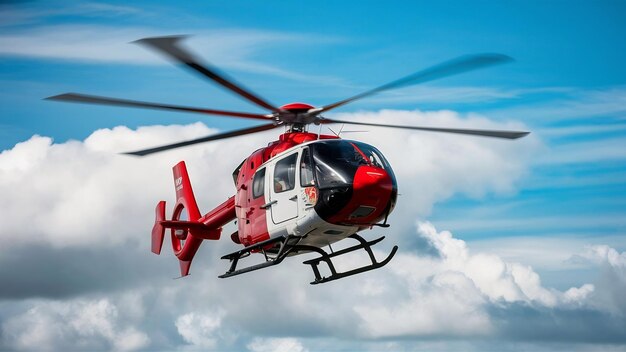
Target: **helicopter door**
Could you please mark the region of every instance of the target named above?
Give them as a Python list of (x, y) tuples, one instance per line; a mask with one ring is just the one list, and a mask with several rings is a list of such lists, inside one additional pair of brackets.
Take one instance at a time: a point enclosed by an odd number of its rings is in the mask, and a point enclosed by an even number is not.
[(298, 192), (296, 180), (296, 168), (298, 153), (294, 153), (276, 162), (273, 169), (270, 188), (271, 192), (270, 202), (272, 203), (271, 210), (272, 221), (276, 224), (298, 217)]

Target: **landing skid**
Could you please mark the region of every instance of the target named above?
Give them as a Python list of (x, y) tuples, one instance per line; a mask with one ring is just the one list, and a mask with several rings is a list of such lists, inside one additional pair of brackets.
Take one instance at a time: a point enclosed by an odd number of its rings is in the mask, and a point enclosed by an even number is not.
[[(305, 261), (303, 264), (311, 265), (311, 267), (315, 276), (315, 280), (310, 283), (312, 284), (316, 284), (328, 282), (368, 271), (380, 268), (386, 265), (394, 256), (399, 246), (393, 246), (391, 253), (382, 261), (378, 263), (372, 251), (371, 246), (383, 240), (385, 236), (379, 238), (368, 242), (356, 233), (348, 237), (355, 239), (360, 242), (358, 245), (352, 246), (333, 253), (329, 254), (320, 248), (311, 246), (306, 246), (307, 248), (320, 254), (320, 257)], [(371, 264), (345, 272), (337, 272), (331, 258), (343, 255), (360, 249), (364, 249), (368, 254), (371, 261)], [(317, 266), (323, 261), (326, 263), (331, 273), (331, 275), (327, 277), (322, 277)]]
[[(399, 247), (394, 246), (390, 254), (381, 262), (377, 261), (372, 251), (371, 247), (384, 239), (384, 236), (368, 242), (356, 233), (348, 237), (358, 240), (359, 244), (336, 252), (328, 253), (322, 249), (314, 246), (298, 244), (300, 238), (292, 236), (285, 237), (283, 236), (261, 242), (224, 256), (220, 259), (230, 259), (231, 265), (228, 271), (218, 277), (225, 278), (272, 266), (279, 264), (291, 253), (304, 252), (315, 252), (321, 255), (317, 258), (311, 259), (303, 262), (303, 264), (311, 265), (315, 278), (310, 284), (316, 284), (328, 282), (379, 268), (387, 264), (393, 257)], [(344, 272), (337, 272), (334, 264), (332, 258), (347, 254), (363, 248), (368, 254), (372, 264)], [(240, 259), (249, 256), (254, 251), (261, 251), (265, 256), (266, 262), (238, 269), (237, 265)], [(321, 262), (325, 262), (329, 269), (331, 274), (327, 277), (323, 277), (320, 272), (318, 266)], [(267, 256), (269, 252), (274, 256)], [(273, 249), (266, 250), (269, 246)]]

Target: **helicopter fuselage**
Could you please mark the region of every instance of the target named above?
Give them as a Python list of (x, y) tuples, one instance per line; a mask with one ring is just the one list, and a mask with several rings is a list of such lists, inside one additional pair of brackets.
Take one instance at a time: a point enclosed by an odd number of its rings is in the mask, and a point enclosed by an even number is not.
[(301, 238), (300, 244), (321, 247), (326, 246), (364, 229), (369, 228), (385, 219), (393, 209), (397, 195), (397, 186), (393, 172), (381, 153), (375, 148), (364, 143), (340, 139), (336, 136), (320, 135), (304, 132), (292, 132), (281, 135), (279, 140), (254, 152), (232, 173), (237, 189), (234, 203), (238, 227), (237, 233), (232, 236), (233, 241), (248, 246), (280, 236), (296, 236)]

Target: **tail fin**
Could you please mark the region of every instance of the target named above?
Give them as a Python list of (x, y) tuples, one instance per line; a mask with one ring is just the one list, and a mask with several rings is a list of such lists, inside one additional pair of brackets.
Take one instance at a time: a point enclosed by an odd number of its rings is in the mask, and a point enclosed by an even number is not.
[[(176, 202), (172, 219), (174, 221), (179, 220), (183, 209), (187, 210), (188, 221), (193, 223), (198, 221), (201, 216), (193, 191), (187, 170), (185, 162), (181, 161), (173, 167), (173, 172), (176, 195)], [(195, 238), (188, 229), (182, 231), (185, 236), (175, 236), (175, 229), (172, 229), (172, 243), (175, 254), (179, 260), (181, 277), (188, 276), (192, 260), (203, 239)]]
[[(191, 185), (184, 160), (174, 166), (173, 170), (176, 195), (176, 204), (174, 208), (174, 217), (179, 217), (183, 209), (187, 209), (188, 215), (190, 221), (196, 221), (200, 218), (200, 214)], [(166, 219), (165, 215), (166, 201), (160, 201), (157, 205), (155, 211), (155, 223), (152, 230), (152, 252), (156, 254), (160, 254), (162, 247), (166, 227), (172, 228)]]
[[(176, 194), (176, 201), (171, 220), (165, 219), (165, 211), (166, 205), (165, 201), (160, 201), (155, 210), (155, 222), (152, 232), (152, 252), (160, 254), (166, 229), (170, 229), (173, 249), (174, 253), (179, 260), (181, 276), (188, 276), (192, 260), (203, 240), (219, 240), (223, 226), (236, 217), (234, 196), (230, 198), (202, 217), (198, 208), (184, 161), (181, 161), (173, 167), (174, 182)], [(188, 219), (180, 219), (184, 209), (187, 213)]]
[[(174, 254), (178, 257), (180, 264), (181, 276), (188, 276), (192, 260), (203, 239), (202, 237), (214, 239), (218, 239), (220, 234), (218, 230), (212, 229), (198, 221), (201, 217), (184, 161), (181, 161), (173, 167), (174, 183), (176, 194), (176, 201), (173, 212), (172, 220), (167, 220), (165, 216), (166, 201), (160, 201), (157, 205), (155, 211), (155, 223), (152, 230), (152, 251), (156, 254), (160, 254), (166, 229), (170, 229)], [(188, 219), (180, 220), (183, 210), (186, 210)], [(194, 236), (195, 231), (199, 236)]]
[(176, 194), (177, 202), (176, 200), (175, 211), (181, 206), (186, 209), (189, 217), (188, 221), (197, 221), (201, 216), (200, 212), (195, 199), (186, 167), (185, 162), (181, 161), (173, 167), (173, 171)]

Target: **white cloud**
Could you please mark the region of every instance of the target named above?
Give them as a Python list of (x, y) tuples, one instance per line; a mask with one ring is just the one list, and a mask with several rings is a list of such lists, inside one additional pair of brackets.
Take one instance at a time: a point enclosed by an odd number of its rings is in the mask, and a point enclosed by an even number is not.
[(302, 344), (298, 339), (292, 338), (254, 338), (247, 346), (248, 349), (253, 352), (304, 352), (309, 351)]
[[(138, 236), (137, 229), (144, 227), (151, 207), (145, 202), (160, 195), (165, 198), (171, 194), (170, 169), (178, 161), (175, 155), (165, 154), (158, 158), (140, 158), (118, 155), (112, 151), (129, 151), (137, 148), (210, 134), (214, 131), (199, 123), (186, 126), (154, 127), (141, 128), (135, 132), (122, 127), (109, 131), (96, 131), (83, 142), (72, 141), (61, 144), (53, 144), (50, 138), (35, 136), (0, 154), (0, 189), (11, 202), (0, 206), (5, 213), (1, 217), (5, 225), (0, 233), (0, 237), (18, 239), (11, 241), (13, 246), (22, 243), (45, 243), (57, 247), (120, 244)], [(189, 151), (199, 159), (203, 152), (202, 148)], [(217, 184), (227, 184), (229, 180), (224, 176)]]
[[(306, 46), (333, 43), (343, 40), (336, 36), (327, 36), (261, 29), (237, 28), (220, 28), (206, 29), (207, 18), (180, 12), (175, 8), (169, 9), (167, 18), (158, 18), (155, 13), (134, 7), (115, 5), (97, 2), (88, 2), (79, 4), (60, 5), (53, 9), (43, 9), (36, 6), (24, 6), (8, 7), (0, 13), (0, 27), (4, 27), (0, 37), (0, 56), (36, 58), (99, 64), (107, 63), (141, 65), (157, 65), (166, 64), (167, 60), (138, 45), (128, 44), (141, 38), (172, 35), (194, 35), (184, 40), (186, 44), (203, 58), (216, 63), (221, 67), (281, 77), (294, 80), (336, 85), (346, 83), (342, 80), (331, 76), (302, 74), (263, 63), (255, 58), (257, 54), (271, 51), (281, 47)], [(162, 25), (157, 27), (147, 26), (125, 25), (109, 20), (124, 16), (150, 17), (160, 23), (175, 23), (176, 32), (164, 32)], [(102, 24), (84, 24), (82, 17), (95, 17), (109, 21)], [(64, 16), (63, 24), (48, 25), (44, 20)], [(193, 28), (196, 22), (202, 22), (202, 28)]]
[[(314, 82), (330, 85), (346, 85), (345, 81), (335, 77), (317, 74), (309, 75), (283, 69), (256, 59), (257, 54), (265, 52), (275, 53), (277, 48), (331, 44), (343, 41), (340, 37), (289, 31), (280, 31), (242, 27), (210, 28), (211, 18), (178, 11), (176, 7), (165, 9), (168, 15), (161, 19), (156, 12), (136, 7), (109, 4), (101, 2), (59, 4), (54, 8), (43, 8), (36, 5), (6, 6), (0, 14), (0, 56), (35, 58), (98, 64), (107, 63), (141, 65), (157, 65), (166, 64), (167, 60), (137, 45), (128, 44), (141, 38), (172, 35), (191, 35), (184, 43), (202, 58), (226, 68), (276, 76), (299, 81)], [(134, 17), (143, 21), (147, 18), (160, 25), (154, 26), (125, 25), (116, 20), (121, 17)], [(50, 24), (50, 18), (63, 17), (62, 24)], [(96, 24), (85, 24), (85, 18), (101, 20)], [(170, 23), (169, 29), (165, 33), (163, 23)], [(196, 23), (202, 23), (198, 29)], [(174, 33), (171, 28), (178, 28)]]
[(415, 86), (396, 91), (386, 93), (383, 95), (369, 99), (367, 104), (378, 106), (382, 104), (405, 103), (413, 103), (417, 104), (422, 103), (461, 103), (484, 102), (515, 98), (524, 92), (516, 90), (507, 90), (488, 87), (474, 87), (470, 86), (452, 87), (422, 86)]
[(106, 63), (140, 65), (161, 65), (168, 64), (167, 59), (131, 42), (148, 37), (194, 34), (183, 41), (183, 45), (189, 48), (192, 53), (197, 53), (201, 61), (206, 60), (221, 67), (260, 74), (272, 75), (288, 79), (329, 84), (346, 84), (341, 80), (333, 77), (321, 75), (307, 75), (279, 68), (255, 59), (255, 55), (281, 45), (320, 44), (336, 42), (337, 38), (323, 37), (302, 33), (292, 33), (254, 29), (241, 29), (237, 28), (208, 30), (180, 29), (175, 33), (165, 32), (161, 29), (149, 27), (132, 27), (102, 25), (64, 24), (29, 27), (27, 29), (7, 30), (0, 34), (0, 56), (19, 57), (60, 60), (85, 63), (101, 64)]
[(496, 255), (480, 253), (472, 254), (464, 241), (455, 238), (447, 231), (438, 232), (431, 223), (418, 223), (418, 237), (423, 240), (417, 252), (432, 253), (428, 256), (409, 254), (402, 254), (391, 263), (393, 290), (404, 290), (408, 295), (404, 299), (375, 305), (357, 304), (355, 309), (363, 321), (361, 327), (366, 335), (380, 337), (438, 335), (462, 335), (482, 336), (495, 334), (497, 330), (489, 313), (489, 307), (503, 304), (523, 302), (532, 306), (567, 309), (574, 306), (584, 305), (594, 289), (593, 285), (586, 285), (563, 292), (543, 287), (538, 274), (529, 267), (518, 263), (506, 262)]
[(606, 245), (595, 245), (588, 246), (584, 252), (574, 255), (570, 260), (575, 262), (586, 261), (594, 264), (600, 267), (601, 271), (601, 275), (596, 284), (599, 289), (594, 298), (593, 302), (595, 306), (612, 314), (617, 314), (626, 317), (626, 299), (624, 299), (624, 292), (626, 292), (626, 252), (618, 252), (617, 250)]
[(63, 8), (59, 9), (57, 13), (51, 13), (54, 15), (63, 15), (72, 14), (88, 16), (90, 15), (95, 16), (113, 16), (136, 15), (144, 13), (146, 12), (135, 7), (127, 6), (115, 5), (99, 2), (84, 2), (86, 3), (77, 4), (72, 7)]
[(588, 135), (594, 135), (608, 133), (623, 132), (626, 128), (626, 124), (609, 124), (605, 125), (589, 124), (579, 125), (568, 127), (553, 127), (543, 128), (537, 132), (542, 136), (550, 138), (557, 137), (564, 137)]
[(136, 45), (129, 45), (130, 42), (147, 36), (152, 36), (156, 34), (154, 30), (146, 28), (118, 28), (105, 26), (67, 25), (58, 25), (56, 26), (36, 27), (25, 32), (5, 32), (0, 38), (0, 45), (4, 48), (0, 52), (3, 56), (9, 56), (28, 57), (82, 61), (109, 62), (142, 64), (158, 64), (164, 62)]
[(128, 326), (121, 317), (117, 306), (107, 299), (91, 300), (80, 299), (66, 302), (48, 301), (38, 301), (28, 311), (10, 318), (2, 324), (3, 342), (12, 348), (22, 350), (46, 350), (77, 349), (82, 350), (97, 349), (136, 350), (147, 346), (150, 342), (149, 336), (132, 326)]
[(626, 252), (619, 253), (617, 250), (606, 245), (596, 245), (592, 246), (589, 246), (584, 253), (579, 256), (599, 264), (607, 264), (612, 267), (616, 269), (626, 269)]
[[(526, 326), (526, 314), (542, 316), (546, 331), (563, 340), (563, 332), (572, 327), (559, 325), (561, 311), (578, 317), (590, 312), (608, 322), (582, 323), (588, 340), (595, 329), (608, 329), (612, 337), (610, 314), (619, 313), (617, 290), (625, 280), (595, 282), (561, 291), (545, 287), (532, 267), (503, 259), (498, 253), (472, 253), (467, 243), (422, 222), (416, 237), (413, 219), (427, 215), (434, 203), (459, 192), (477, 198), (489, 193), (512, 194), (538, 144), (537, 140), (501, 141), (470, 137), (368, 128), (371, 132), (358, 137), (379, 147), (390, 160), (397, 175), (401, 194), (386, 244), (403, 243), (402, 250), (386, 268), (315, 287), (308, 286), (309, 269), (299, 263), (306, 258), (289, 258), (279, 266), (226, 280), (216, 279), (227, 267), (218, 256), (237, 247), (226, 239), (209, 243), (200, 248), (190, 277), (171, 282), (177, 264), (165, 249), (163, 257), (150, 256), (148, 245), (154, 206), (159, 199), (173, 200), (171, 167), (181, 159), (186, 160), (201, 209), (207, 211), (235, 192), (230, 173), (247, 154), (276, 137), (277, 131), (181, 149), (146, 158), (123, 157), (114, 153), (215, 133), (202, 123), (184, 126), (150, 126), (133, 131), (124, 127), (97, 131), (85, 140), (54, 144), (49, 138), (36, 136), (0, 154), (0, 192), (6, 201), (0, 203), (1, 241), (0, 256), (18, 256), (36, 244), (41, 251), (96, 250), (107, 253), (107, 261), (116, 262), (128, 257), (136, 259), (107, 279), (124, 297), (109, 298), (109, 291), (100, 288), (93, 298), (67, 299), (63, 301), (24, 301), (12, 310), (0, 304), (0, 315), (3, 321), (2, 348), (31, 349), (39, 343), (49, 343), (59, 349), (79, 340), (86, 349), (110, 348), (131, 349), (152, 346), (168, 348), (230, 348), (306, 350), (301, 338), (332, 337), (344, 342), (382, 338), (448, 337), (477, 339), (517, 337), (515, 330)], [(377, 113), (360, 113), (342, 117), (375, 121), (471, 128), (524, 128), (514, 123), (501, 124), (476, 116), (465, 117), (451, 112), (420, 112), (384, 111)], [(89, 285), (84, 280), (77, 284), (51, 261), (43, 263), (59, 285)], [(131, 287), (143, 289), (133, 293), (115, 283), (136, 271), (146, 273)], [(621, 262), (610, 249), (598, 252), (607, 264)], [(157, 262), (167, 264), (172, 270), (164, 274), (161, 267), (146, 272), (145, 267)], [(41, 270), (42, 256), (32, 257), (35, 270)], [(16, 286), (31, 275), (22, 272)]]
[(543, 122), (547, 119), (553, 123), (558, 121), (575, 120), (581, 120), (594, 117), (603, 116), (610, 118), (617, 118), (623, 121), (624, 106), (626, 103), (626, 87), (622, 86), (613, 86), (603, 89), (592, 89), (582, 90), (578, 88), (563, 89), (562, 92), (567, 93), (564, 98), (557, 100), (552, 100), (531, 104), (526, 103), (521, 106), (516, 107), (490, 111), (489, 115), (496, 116), (506, 116), (510, 118), (520, 119), (524, 121), (535, 121)]
[[(83, 142), (77, 141), (56, 144), (46, 137), (35, 136), (0, 154), (0, 189), (6, 201), (0, 204), (0, 219), (4, 225), (0, 237), (8, 240), (8, 247), (26, 243), (45, 243), (57, 247), (72, 247), (122, 244), (133, 238), (144, 242), (142, 235), (149, 227), (148, 223), (153, 216), (153, 207), (159, 199), (172, 199), (171, 167), (181, 159), (186, 159), (201, 208), (206, 211), (234, 193), (230, 172), (251, 152), (276, 137), (276, 131), (172, 151), (145, 158), (138, 158), (113, 154), (207, 135), (215, 132), (202, 123), (183, 126), (160, 126), (142, 127), (134, 131), (125, 127), (97, 130)], [(401, 193), (396, 218), (400, 228), (410, 228), (415, 214), (427, 215), (434, 203), (457, 193), (478, 197), (490, 192), (501, 193), (514, 193), (516, 180), (524, 174), (526, 160), (536, 142), (530, 139), (526, 142), (496, 141), (480, 138), (368, 128), (373, 133), (364, 135), (362, 139), (380, 147), (395, 168)], [(415, 124), (483, 128), (503, 128), (498, 124), (474, 116), (467, 119), (452, 112), (420, 112), (382, 111), (378, 113), (353, 114), (343, 117), (373, 121), (402, 121)], [(229, 150), (229, 157), (224, 157), (223, 150)]]
[(589, 284), (585, 284), (579, 288), (573, 287), (564, 292), (563, 297), (564, 301), (568, 303), (575, 303), (582, 302), (593, 293), (594, 289), (595, 289), (593, 285)]
[(623, 162), (626, 157), (626, 152), (622, 147), (626, 142), (625, 138), (616, 137), (614, 138), (605, 138), (600, 140), (586, 141), (558, 145), (551, 148), (551, 152), (543, 155), (536, 160), (536, 163), (540, 165), (574, 164), (579, 163), (619, 162)]
[(220, 310), (214, 313), (202, 314), (193, 312), (182, 315), (176, 319), (175, 324), (178, 332), (187, 343), (196, 347), (208, 349), (214, 349), (219, 341), (219, 331), (225, 312)]
[(133, 7), (115, 5), (97, 2), (86, 2), (78, 4), (72, 4), (72, 6), (66, 6), (59, 4), (51, 9), (38, 8), (35, 6), (28, 6), (29, 4), (13, 7), (9, 6), (5, 6), (0, 14), (0, 26), (7, 27), (17, 25), (32, 24), (49, 18), (65, 16), (90, 17), (113, 17), (135, 15), (140, 15), (146, 12)]
[[(552, 272), (569, 271), (580, 269), (590, 269), (599, 265), (603, 262), (594, 255), (592, 257), (590, 248), (596, 248), (589, 243), (607, 243), (606, 248), (610, 248), (617, 253), (614, 248), (626, 248), (626, 237), (618, 235), (608, 236), (598, 235), (583, 236), (564, 233), (554, 235), (550, 237), (544, 236), (523, 236), (488, 238), (468, 241), (468, 245), (474, 251), (484, 253), (495, 254), (509, 262), (522, 262), (536, 269)], [(555, 219), (555, 221), (568, 221), (565, 219)], [(587, 249), (581, 253), (582, 247)], [(588, 280), (592, 279), (585, 275)], [(583, 280), (582, 275), (578, 277)], [(536, 244), (540, 241), (541, 245)], [(573, 252), (577, 254), (572, 256)]]
[(540, 216), (534, 217), (532, 222), (529, 222), (527, 218), (519, 217), (501, 217), (490, 219), (485, 217), (454, 220), (445, 220), (446, 225), (459, 231), (494, 230), (506, 231), (512, 228), (523, 228), (530, 231), (548, 231), (557, 229), (561, 229), (565, 226), (578, 227), (596, 227), (609, 226), (618, 227), (622, 226), (626, 223), (626, 219), (622, 218), (613, 214), (599, 214), (597, 215), (579, 216), (575, 217), (569, 216)]
[[(473, 198), (480, 198), (489, 193), (510, 195), (515, 193), (518, 181), (526, 174), (528, 165), (535, 154), (541, 151), (541, 144), (533, 134), (519, 140), (504, 140), (439, 133), (434, 133), (362, 126), (347, 126), (345, 130), (365, 130), (369, 133), (350, 134), (343, 137), (357, 139), (370, 143), (378, 148), (386, 155), (394, 169), (399, 185), (399, 204), (405, 202), (412, 206), (399, 207), (392, 216), (392, 224), (400, 219), (413, 219), (417, 216), (427, 216), (436, 202), (444, 200), (455, 194), (463, 194)], [(462, 115), (452, 111), (438, 111), (426, 112), (414, 111), (382, 110), (378, 112), (360, 112), (333, 115), (338, 119), (413, 126), (442, 127), (476, 129), (517, 130), (526, 130), (525, 126), (516, 122), (494, 122), (476, 114)], [(402, 230), (406, 231), (412, 228), (412, 222), (405, 220)]]

